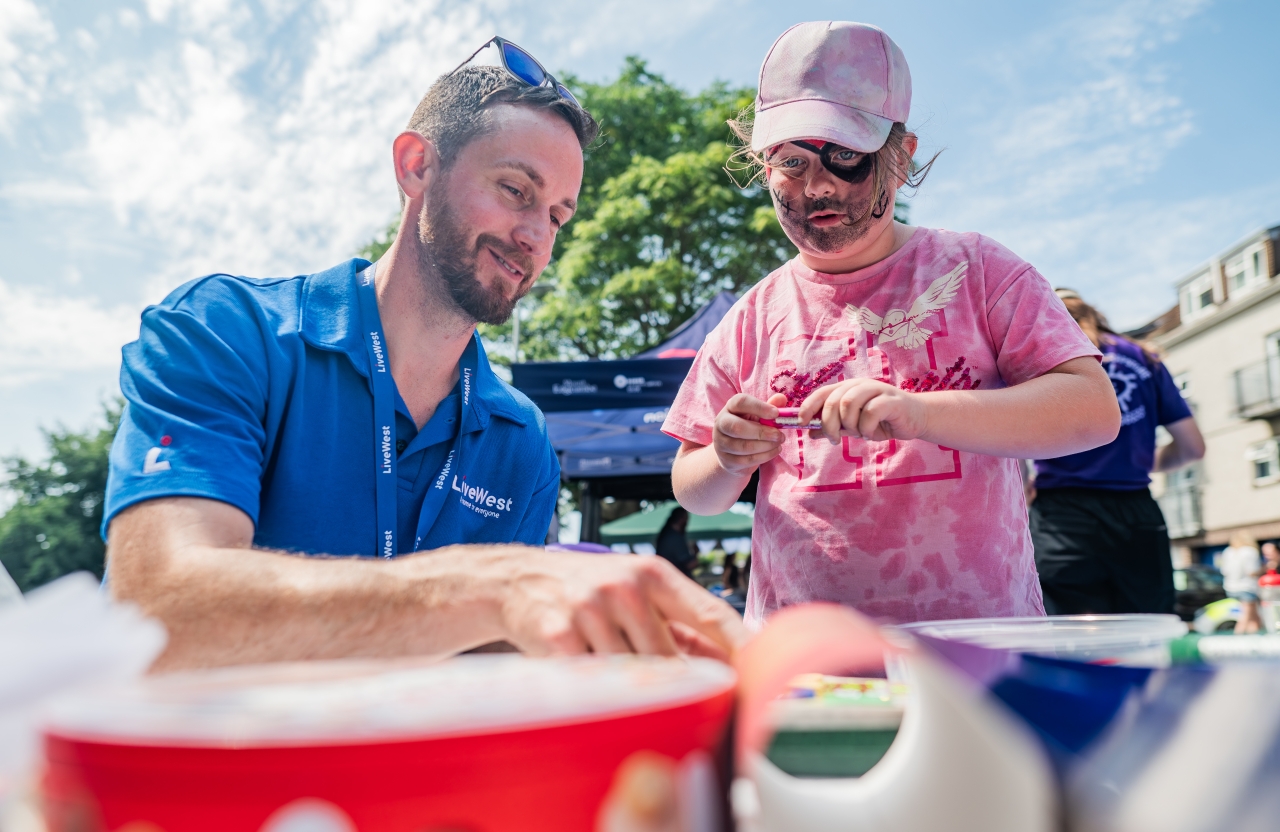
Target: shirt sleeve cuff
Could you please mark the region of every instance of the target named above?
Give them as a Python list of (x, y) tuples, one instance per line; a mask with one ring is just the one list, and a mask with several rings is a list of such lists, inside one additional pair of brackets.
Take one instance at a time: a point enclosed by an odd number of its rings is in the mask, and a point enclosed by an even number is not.
[(228, 504), (243, 511), (257, 527), (260, 504), (260, 495), (244, 488), (209, 478), (187, 476), (180, 482), (166, 484), (160, 483), (148, 483), (141, 487), (132, 487), (128, 481), (111, 502), (111, 513), (104, 515), (101, 532), (103, 539), (107, 540), (107, 531), (112, 520), (124, 509), (145, 501), (169, 497), (192, 497), (209, 499)]

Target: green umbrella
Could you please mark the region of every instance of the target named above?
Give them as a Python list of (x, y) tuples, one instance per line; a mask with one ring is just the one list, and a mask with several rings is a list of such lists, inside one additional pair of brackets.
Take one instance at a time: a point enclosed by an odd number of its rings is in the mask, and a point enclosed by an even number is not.
[[(667, 501), (603, 525), (600, 529), (601, 541), (606, 545), (616, 543), (648, 543), (656, 545), (657, 537), (672, 512), (679, 504), (675, 501)], [(712, 516), (691, 515), (686, 534), (688, 540), (722, 540), (728, 538), (751, 537), (752, 517), (730, 511)]]

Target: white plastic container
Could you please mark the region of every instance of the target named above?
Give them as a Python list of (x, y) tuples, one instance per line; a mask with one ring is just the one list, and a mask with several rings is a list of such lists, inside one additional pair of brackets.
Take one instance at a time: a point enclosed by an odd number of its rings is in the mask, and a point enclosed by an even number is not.
[(1013, 618), (993, 618), (919, 622), (898, 627), (900, 632), (968, 643), (984, 647), (1090, 663), (1160, 668), (1170, 665), (1170, 643), (1187, 633), (1187, 625), (1173, 614), (1125, 614), (1121, 615), (1085, 615)]

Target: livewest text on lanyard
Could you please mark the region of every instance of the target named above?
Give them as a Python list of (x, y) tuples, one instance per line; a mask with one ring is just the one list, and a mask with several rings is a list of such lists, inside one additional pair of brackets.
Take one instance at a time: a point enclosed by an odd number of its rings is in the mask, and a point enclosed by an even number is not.
[[(397, 554), (397, 454), (395, 432), (395, 385), (390, 370), (385, 341), (378, 311), (375, 285), (376, 263), (358, 274), (361, 315), (369, 361), (374, 405), (375, 492), (378, 553), (386, 559)], [(477, 362), (477, 347), (474, 338), (463, 353), (459, 368), (465, 383), (462, 410), (453, 444), (439, 473), (428, 488), (418, 520), (413, 551), (417, 550), (439, 515), (449, 491), (447, 482), (449, 471), (460, 469), (462, 440), (470, 401), (469, 390), (470, 380), (475, 377)]]

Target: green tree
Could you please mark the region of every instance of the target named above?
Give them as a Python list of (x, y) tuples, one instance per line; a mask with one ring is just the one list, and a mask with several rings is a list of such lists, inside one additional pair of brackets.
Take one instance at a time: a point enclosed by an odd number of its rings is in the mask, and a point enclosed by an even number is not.
[(84, 570), (103, 576), (104, 546), (100, 533), (108, 468), (108, 452), (120, 421), (122, 403), (117, 400), (104, 404), (104, 423), (79, 433), (64, 429), (44, 431), (50, 454), (47, 462), (37, 465), (17, 455), (3, 460), (9, 479), (4, 487), (16, 495), (16, 501), (0, 519), (0, 561), (24, 592), (69, 573)]
[(383, 231), (382, 233), (371, 240), (357, 252), (357, 256), (371, 262), (377, 261), (389, 250), (397, 235), (399, 228), (400, 220), (397, 216)]
[(578, 215), (558, 241), (552, 265), (543, 279), (552, 287), (533, 307), (522, 333), (522, 355), (530, 359), (625, 358), (655, 345), (721, 290), (744, 291), (791, 256), (791, 247), (777, 222), (767, 192), (759, 188), (738, 189), (724, 169), (732, 149), (726, 121), (751, 103), (755, 90), (716, 83), (699, 93), (687, 94), (650, 70), (640, 58), (629, 57), (616, 81), (606, 84), (570, 82), (602, 125), (602, 138), (588, 151)]
[(571, 237), (550, 273), (555, 289), (544, 297), (527, 324), (531, 345), (524, 353), (531, 358), (627, 357), (657, 344), (713, 296), (725, 288), (739, 294), (774, 269), (788, 257), (787, 244), (770, 205), (759, 190), (744, 192), (735, 187), (723, 170), (729, 152), (722, 141), (695, 151), (676, 152), (662, 160), (637, 155), (625, 171), (602, 185), (591, 215), (571, 225)]

